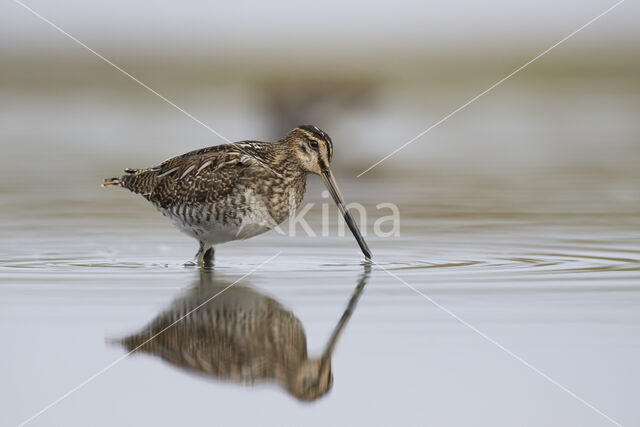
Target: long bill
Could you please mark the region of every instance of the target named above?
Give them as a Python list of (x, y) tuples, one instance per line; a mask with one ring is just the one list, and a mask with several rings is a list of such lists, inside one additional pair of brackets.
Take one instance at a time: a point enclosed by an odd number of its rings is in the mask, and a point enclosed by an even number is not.
[(346, 209), (344, 200), (332, 174), (331, 170), (327, 168), (322, 170), (321, 176), (325, 184), (336, 204), (343, 216), (347, 225), (354, 236), (364, 255), (368, 260), (372, 257), (371, 252), (362, 235), (355, 221), (349, 211)]

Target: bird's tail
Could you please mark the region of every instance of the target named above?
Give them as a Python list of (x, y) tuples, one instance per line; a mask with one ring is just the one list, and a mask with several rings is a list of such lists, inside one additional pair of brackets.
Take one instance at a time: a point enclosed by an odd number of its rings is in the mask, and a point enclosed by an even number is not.
[(118, 177), (115, 177), (111, 178), (105, 178), (105, 179), (101, 186), (104, 187), (118, 186), (122, 186), (122, 183), (120, 178)]
[[(101, 186), (102, 187), (121, 186), (122, 188), (123, 184), (122, 179), (124, 177), (114, 177), (112, 178), (106, 178)], [(131, 168), (126, 168), (124, 171), (127, 175), (124, 176), (135, 174), (142, 171), (143, 170)]]

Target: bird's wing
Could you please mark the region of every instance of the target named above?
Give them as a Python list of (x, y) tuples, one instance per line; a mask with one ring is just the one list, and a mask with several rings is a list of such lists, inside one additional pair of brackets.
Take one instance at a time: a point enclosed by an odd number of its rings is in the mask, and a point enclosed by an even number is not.
[(222, 199), (237, 186), (259, 178), (263, 175), (268, 177), (272, 172), (271, 168), (257, 155), (237, 144), (227, 144), (194, 151), (168, 159), (159, 165), (150, 169), (132, 171), (120, 179), (124, 186), (134, 192), (141, 194), (153, 203), (166, 208), (180, 204), (211, 203)]

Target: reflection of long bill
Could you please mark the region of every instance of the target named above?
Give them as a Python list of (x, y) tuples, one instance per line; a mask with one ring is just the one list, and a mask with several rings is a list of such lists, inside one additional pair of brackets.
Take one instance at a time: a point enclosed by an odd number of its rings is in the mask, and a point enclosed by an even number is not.
[(365, 257), (369, 259), (372, 257), (371, 253), (350, 212), (346, 210), (344, 200), (336, 183), (331, 170), (327, 168), (322, 170), (321, 176), (331, 195), (343, 216), (347, 225), (357, 241)]
[(330, 338), (327, 343), (321, 358), (322, 360), (323, 368), (329, 364), (338, 339), (345, 328), (353, 313), (354, 312), (359, 299), (369, 279), (371, 268), (371, 263), (369, 262), (364, 263), (364, 271), (354, 291), (342, 316), (335, 327)]

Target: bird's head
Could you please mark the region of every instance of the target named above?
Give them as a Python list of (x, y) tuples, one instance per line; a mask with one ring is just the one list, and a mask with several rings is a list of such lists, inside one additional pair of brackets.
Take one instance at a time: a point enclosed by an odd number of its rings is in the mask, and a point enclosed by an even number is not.
[(301, 125), (292, 130), (285, 138), (286, 142), (293, 146), (293, 151), (299, 165), (303, 171), (319, 175), (322, 179), (343, 216), (347, 224), (357, 241), (365, 257), (371, 259), (371, 253), (358, 228), (353, 218), (349, 212), (345, 207), (345, 202), (335, 180), (330, 168), (333, 152), (333, 144), (330, 137), (326, 133), (315, 126), (311, 125)]
[(285, 138), (293, 147), (293, 151), (300, 166), (305, 172), (321, 175), (324, 170), (329, 170), (333, 152), (333, 144), (330, 137), (326, 133), (315, 126), (309, 125), (301, 125), (292, 130)]

